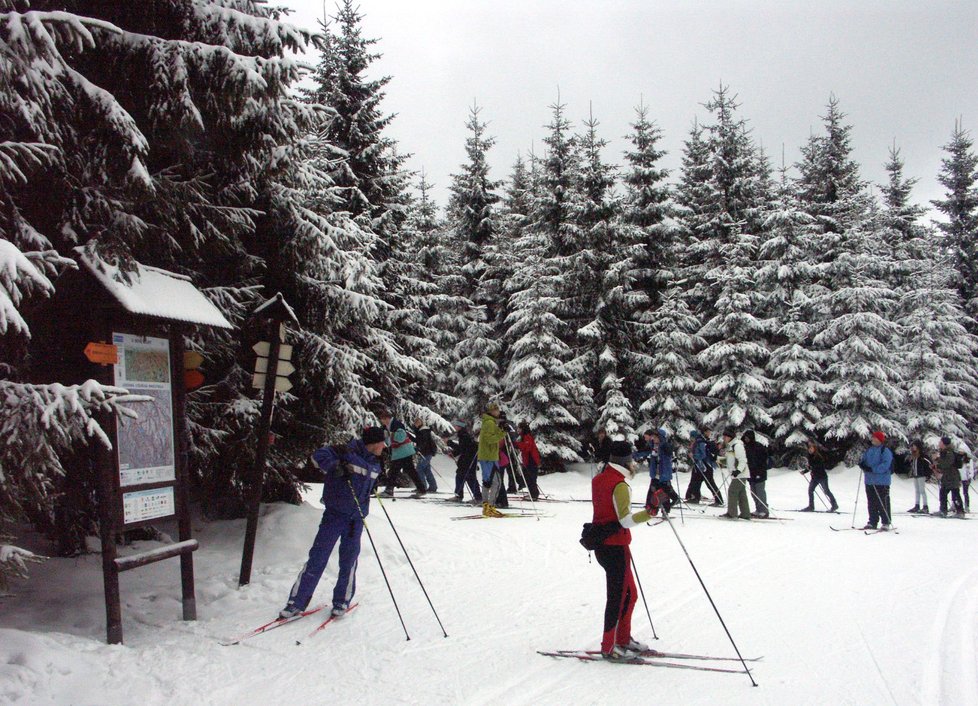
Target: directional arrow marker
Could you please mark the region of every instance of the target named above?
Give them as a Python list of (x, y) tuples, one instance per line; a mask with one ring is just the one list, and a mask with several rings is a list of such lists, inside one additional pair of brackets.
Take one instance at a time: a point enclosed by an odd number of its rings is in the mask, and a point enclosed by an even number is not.
[[(270, 343), (266, 341), (260, 341), (253, 346), (254, 352), (258, 355), (266, 358), (269, 356), (270, 348)], [(280, 344), (279, 353), (279, 360), (282, 361), (292, 360), (293, 345), (282, 343), (284, 344)]]
[[(287, 376), (291, 374), (295, 371), (294, 365), (286, 360), (279, 359), (277, 370), (277, 375), (282, 376)], [(268, 357), (256, 357), (255, 372), (258, 373), (268, 373)]]
[[(285, 392), (289, 390), (293, 387), (292, 383), (288, 378), (276, 376), (274, 390), (277, 392)], [(266, 375), (262, 373), (255, 373), (253, 376), (253, 380), (252, 384), (254, 388), (260, 389), (264, 389), (266, 377)]]

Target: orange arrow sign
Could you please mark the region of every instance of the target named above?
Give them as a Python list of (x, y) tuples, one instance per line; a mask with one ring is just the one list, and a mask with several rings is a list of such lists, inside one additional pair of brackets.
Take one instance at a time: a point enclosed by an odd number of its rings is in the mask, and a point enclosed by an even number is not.
[(84, 349), (84, 353), (87, 359), (93, 363), (104, 364), (118, 364), (118, 347), (112, 344), (89, 342)]

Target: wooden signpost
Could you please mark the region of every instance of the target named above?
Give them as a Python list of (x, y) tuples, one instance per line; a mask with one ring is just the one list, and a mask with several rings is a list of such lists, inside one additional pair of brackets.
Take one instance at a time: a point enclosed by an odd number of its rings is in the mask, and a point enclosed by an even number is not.
[(249, 584), (256, 540), (262, 488), (267, 454), (271, 439), (270, 428), (273, 413), (275, 392), (287, 392), (293, 386), (287, 376), (296, 370), (290, 361), (292, 354), (292, 346), (282, 342), (285, 330), (284, 321), (289, 320), (298, 325), (295, 315), (279, 292), (255, 312), (256, 316), (265, 321), (270, 335), (269, 340), (256, 343), (253, 348), (257, 356), (252, 386), (264, 390), (258, 433), (255, 460), (249, 480), (246, 529), (239, 580), (239, 587)]

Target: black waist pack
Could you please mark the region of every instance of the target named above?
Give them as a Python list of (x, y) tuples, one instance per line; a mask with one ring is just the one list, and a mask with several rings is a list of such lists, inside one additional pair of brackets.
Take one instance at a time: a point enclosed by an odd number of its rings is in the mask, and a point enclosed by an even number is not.
[(584, 523), (580, 540), (580, 544), (589, 551), (591, 551), (603, 545), (605, 541), (621, 529), (621, 524), (616, 521), (605, 523)]

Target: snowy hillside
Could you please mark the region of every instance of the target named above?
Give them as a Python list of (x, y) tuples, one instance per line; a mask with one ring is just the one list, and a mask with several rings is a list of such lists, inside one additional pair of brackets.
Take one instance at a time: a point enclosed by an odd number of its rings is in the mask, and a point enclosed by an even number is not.
[[(423, 501), (384, 502), (450, 636), (444, 638), (376, 500), (368, 522), (412, 639), (405, 638), (366, 537), (358, 575), (358, 609), (301, 646), (296, 645), (319, 621), (312, 617), (232, 647), (218, 643), (271, 619), (281, 607), (313, 537), (321, 513), (315, 505), (264, 507), (252, 584), (239, 591), (236, 584), (244, 522), (195, 523), (201, 547), (195, 556), (199, 621), (180, 622), (179, 573), (175, 559), (122, 575), (125, 646), (106, 646), (99, 556), (47, 560), (0, 603), (0, 702), (22, 704), (429, 704), (925, 704), (978, 705), (978, 567), (974, 564), (978, 522), (896, 515), (897, 535), (830, 531), (829, 526), (850, 527), (858, 471), (831, 472), (830, 481), (846, 515), (786, 513), (805, 504), (806, 484), (796, 471), (773, 471), (767, 487), (771, 506), (785, 522), (714, 520), (717, 510), (675, 512), (673, 522), (744, 656), (764, 658), (752, 666), (758, 689), (744, 675), (554, 659), (535, 654), (538, 649), (597, 649), (604, 601), (604, 572), (577, 543), (581, 523), (591, 518), (588, 502), (539, 503), (542, 519), (451, 521), (469, 509)], [(659, 640), (655, 641), (640, 600), (635, 613), (635, 635), (660, 650), (729, 657), (736, 656), (668, 525), (635, 529), (633, 551)], [(572, 473), (541, 478), (543, 492), (560, 499), (589, 498), (590, 466), (579, 465)], [(897, 477), (892, 493), (895, 512), (912, 506), (912, 487)], [(314, 601), (328, 598), (335, 576), (335, 554)], [(442, 487), (449, 485), (447, 461), (436, 458)], [(865, 501), (861, 497), (855, 524), (865, 523)], [(703, 662), (735, 669), (736, 662)], [(644, 477), (632, 485), (644, 494)]]

